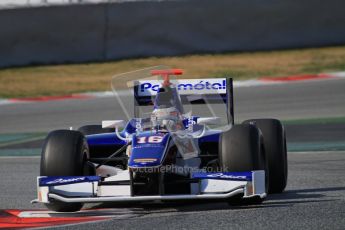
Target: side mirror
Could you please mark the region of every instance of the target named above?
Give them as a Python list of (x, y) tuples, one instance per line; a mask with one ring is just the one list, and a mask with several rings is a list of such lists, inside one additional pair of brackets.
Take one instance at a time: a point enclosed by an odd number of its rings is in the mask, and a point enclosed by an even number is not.
[(126, 124), (124, 120), (104, 120), (106, 121), (102, 121), (102, 128), (121, 128), (125, 127)]
[(197, 119), (197, 124), (202, 125), (216, 125), (221, 124), (221, 118), (217, 117), (202, 117)]
[(129, 140), (129, 138), (127, 137), (123, 137), (119, 132), (119, 128), (124, 128), (126, 124), (127, 123), (123, 120), (105, 120), (107, 121), (102, 121), (102, 128), (115, 128), (115, 132), (117, 137), (121, 140), (128, 142)]

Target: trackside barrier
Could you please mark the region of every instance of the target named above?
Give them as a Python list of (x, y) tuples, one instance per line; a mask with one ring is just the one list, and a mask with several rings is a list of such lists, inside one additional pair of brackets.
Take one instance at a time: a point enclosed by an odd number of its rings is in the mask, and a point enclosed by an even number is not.
[(69, 63), (110, 60), (128, 58), (154, 56), (176, 55), (198, 53), (209, 53), (279, 49), (344, 44), (345, 40), (345, 0), (330, 0), (326, 2), (317, 0), (250, 0), (246, 1), (232, 0), (177, 0), (161, 1), (147, 0), (145, 1), (122, 1), (105, 3), (38, 7), (0, 10), (0, 67), (34, 64)]

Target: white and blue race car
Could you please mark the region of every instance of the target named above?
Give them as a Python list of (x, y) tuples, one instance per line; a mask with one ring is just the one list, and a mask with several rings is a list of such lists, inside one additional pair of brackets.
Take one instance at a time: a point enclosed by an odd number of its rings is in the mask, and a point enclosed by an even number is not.
[(192, 79), (178, 79), (183, 70), (156, 67), (119, 75), (113, 78), (112, 85), (119, 104), (126, 118), (122, 120), (106, 120), (100, 125), (90, 125), (81, 127), (78, 131), (72, 130), (58, 130), (50, 132), (46, 139), (42, 150), (40, 175), (37, 179), (38, 198), (32, 202), (44, 203), (50, 210), (62, 212), (71, 212), (80, 210), (84, 203), (101, 202), (131, 202), (203, 199), (220, 199), (233, 204), (241, 204), (260, 203), (270, 193), (280, 193), (285, 189), (287, 181), (287, 156), (285, 132), (281, 122), (275, 119), (258, 119), (248, 120), (240, 124), (234, 124), (233, 99), (233, 86), (231, 78)]

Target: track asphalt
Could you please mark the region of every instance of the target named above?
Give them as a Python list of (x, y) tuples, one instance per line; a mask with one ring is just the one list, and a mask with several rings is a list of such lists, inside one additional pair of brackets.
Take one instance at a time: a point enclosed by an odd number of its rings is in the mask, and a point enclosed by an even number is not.
[[(235, 116), (237, 122), (254, 117), (272, 117), (285, 120), (289, 152), (289, 177), (287, 189), (284, 193), (271, 195), (263, 204), (255, 206), (229, 206), (223, 202), (197, 202), (137, 205), (129, 204), (122, 205), (106, 204), (87, 205), (86, 208), (92, 208), (90, 216), (102, 214), (110, 218), (106, 221), (59, 227), (66, 229), (179, 229), (331, 229), (344, 229), (345, 223), (345, 153), (344, 149), (345, 135), (345, 79), (330, 79), (326, 80), (239, 88), (235, 90)], [(23, 155), (38, 155), (43, 136), (50, 130), (60, 128), (77, 127), (87, 124), (95, 124), (102, 120), (121, 118), (122, 114), (117, 108), (115, 98), (108, 97), (83, 100), (52, 101), (37, 103), (0, 105), (0, 156), (0, 181), (4, 185), (0, 192), (0, 209), (38, 210), (46, 215), (43, 205), (32, 205), (28, 202), (36, 197), (35, 179), (39, 172), (39, 157), (11, 157), (5, 156), (23, 151)], [(71, 217), (70, 214), (62, 214), (62, 217)]]

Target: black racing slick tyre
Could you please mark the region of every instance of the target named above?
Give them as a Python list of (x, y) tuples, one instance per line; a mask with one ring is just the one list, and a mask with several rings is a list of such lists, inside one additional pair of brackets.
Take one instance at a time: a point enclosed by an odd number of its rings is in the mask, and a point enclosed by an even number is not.
[(288, 169), (287, 154), (286, 136), (284, 128), (280, 121), (276, 119), (254, 119), (245, 121), (246, 124), (250, 123), (254, 125), (261, 130), (263, 136), (265, 149), (269, 167), (269, 193), (279, 193), (283, 192), (287, 184)]
[[(260, 132), (254, 125), (244, 124), (240, 125), (235, 125), (229, 130), (222, 133), (220, 137), (219, 156), (220, 166), (222, 171), (235, 172), (246, 172), (256, 170), (265, 170), (266, 192), (268, 188), (268, 174), (267, 172), (268, 168)], [(244, 203), (249, 204), (255, 204), (260, 203), (264, 200), (261, 198), (250, 199), (245, 200), (240, 197), (235, 197), (230, 199), (229, 202), (231, 205), (236, 204), (240, 204)]]
[[(40, 175), (43, 176), (74, 176), (91, 175), (87, 161), (89, 154), (88, 146), (84, 135), (78, 131), (64, 130), (51, 131), (45, 140), (43, 147), (41, 156)], [(72, 212), (79, 211), (83, 205), (82, 203), (66, 203), (58, 201), (52, 201), (46, 205), (49, 210), (60, 212)]]
[(106, 133), (115, 132), (115, 129), (113, 128), (102, 128), (102, 126), (100, 125), (87, 125), (79, 128), (78, 131), (85, 135), (97, 134)]

